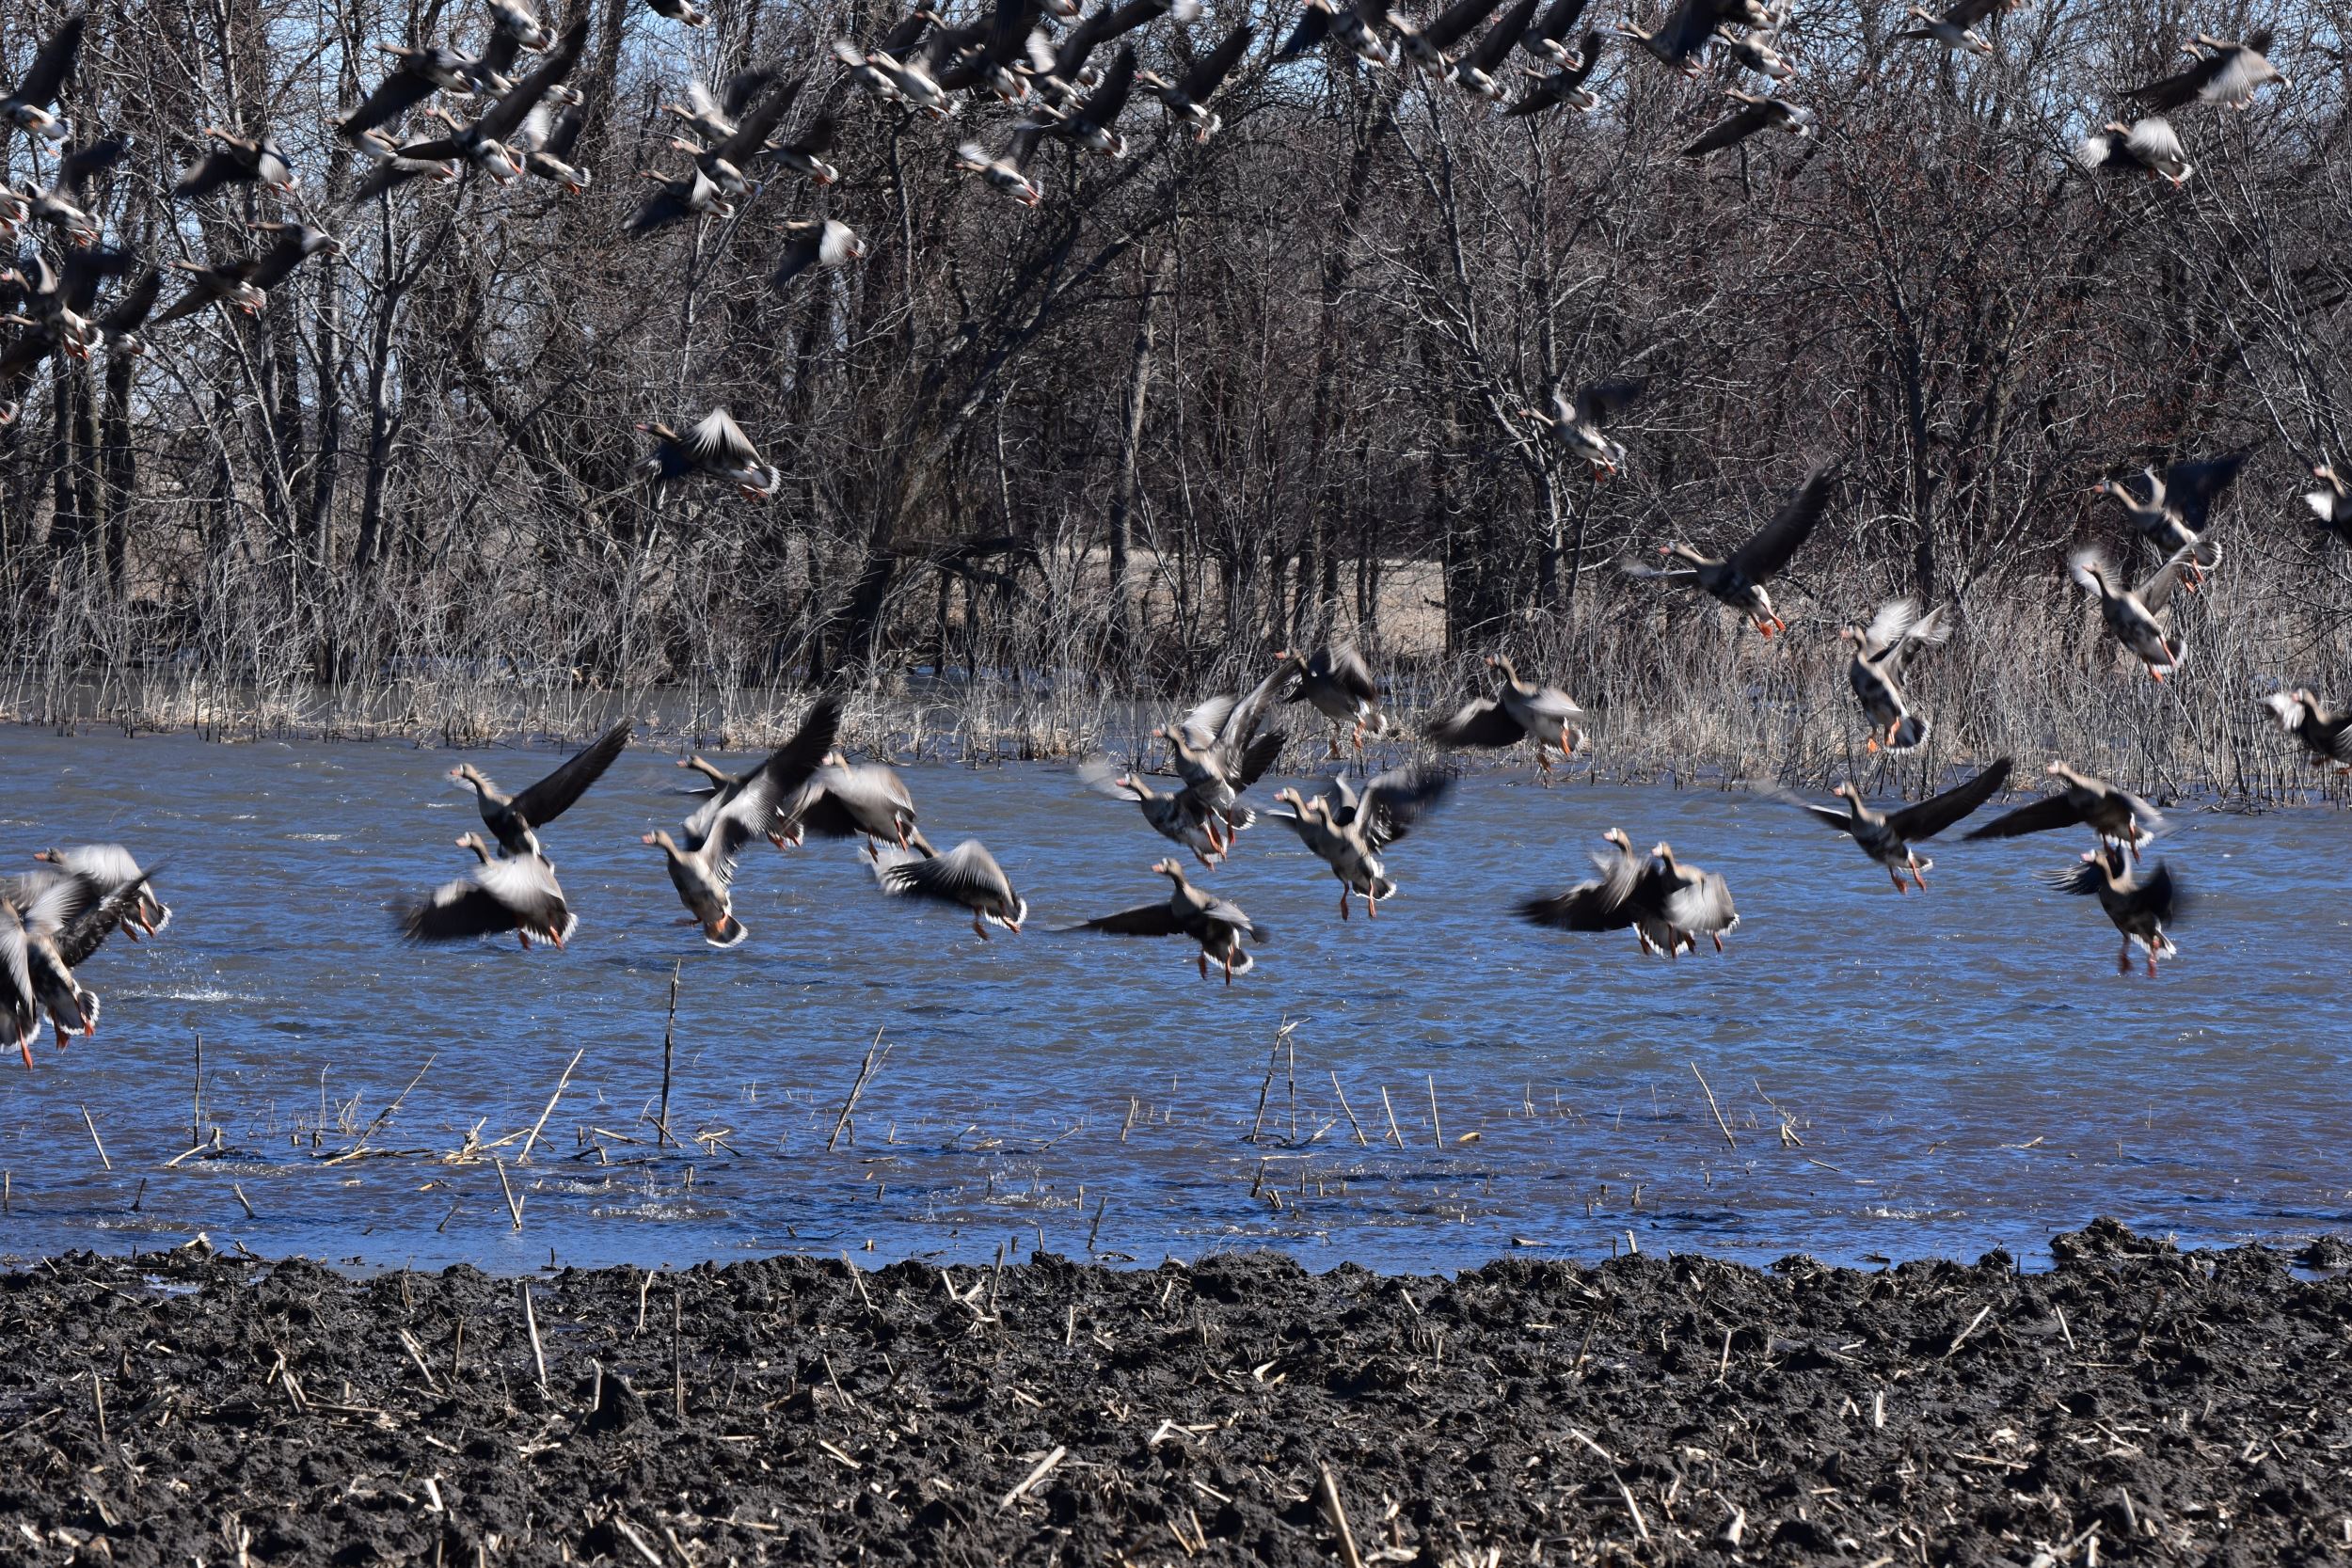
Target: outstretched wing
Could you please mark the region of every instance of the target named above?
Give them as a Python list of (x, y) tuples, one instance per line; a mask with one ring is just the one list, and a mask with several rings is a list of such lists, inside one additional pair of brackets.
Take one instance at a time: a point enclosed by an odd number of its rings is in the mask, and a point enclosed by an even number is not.
[(1378, 775), (1367, 784), (1357, 809), (1356, 819), (1361, 824), (1364, 837), (1376, 848), (1404, 838), (1424, 817), (1442, 803), (1455, 785), (1454, 774), (1428, 768), (1406, 767)]
[(1149, 905), (1136, 907), (1058, 929), (1064, 931), (1097, 931), (1118, 935), (1162, 937), (1183, 934), (1184, 926), (1168, 903), (1165, 900)]
[(2069, 792), (2062, 790), (2003, 815), (1965, 835), (1967, 841), (2015, 837), (2078, 825), (2085, 819)]
[(512, 800), (512, 809), (533, 828), (545, 826), (571, 807), (614, 761), (629, 741), (633, 721), (624, 719), (553, 771), (518, 793)]
[(1834, 483), (1827, 465), (1816, 467), (1763, 530), (1731, 555), (1729, 563), (1751, 582), (1760, 583), (1780, 571), (1808, 538), (1826, 510)]
[(1906, 842), (1916, 842), (1931, 838), (1972, 814), (2004, 786), (2011, 768), (2011, 758), (1999, 758), (1970, 780), (1928, 800), (1888, 815), (1889, 826)]
[(1474, 699), (1451, 716), (1428, 724), (1425, 734), (1433, 743), (1446, 746), (1501, 748), (1512, 745), (1526, 737), (1523, 728), (1492, 699)]

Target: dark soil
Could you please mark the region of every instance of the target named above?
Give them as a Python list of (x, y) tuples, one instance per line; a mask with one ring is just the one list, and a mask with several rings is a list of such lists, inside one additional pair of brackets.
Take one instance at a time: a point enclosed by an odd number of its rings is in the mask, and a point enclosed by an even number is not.
[(1795, 1259), (1765, 1273), (1692, 1257), (1629, 1257), (1597, 1266), (1503, 1260), (1452, 1281), (1309, 1273), (1263, 1255), (1125, 1273), (1043, 1258), (996, 1272), (907, 1263), (853, 1277), (844, 1263), (782, 1259), (652, 1278), (632, 1270), (555, 1273), (527, 1282), (546, 1363), (543, 1386), (517, 1282), (466, 1270), (352, 1280), (306, 1262), (251, 1263), (188, 1250), (129, 1260), (76, 1255), (0, 1279), (0, 1560), (161, 1564), (608, 1561), (692, 1567), (735, 1562), (1311, 1562), (1342, 1560), (1319, 1481), (1328, 1466), (1363, 1562), (2322, 1563), (2352, 1565), (2352, 1279), (2308, 1280), (2259, 1249), (2182, 1255), (2103, 1223), (2067, 1239), (2056, 1273), (2022, 1276), (2006, 1256), (1851, 1273)]

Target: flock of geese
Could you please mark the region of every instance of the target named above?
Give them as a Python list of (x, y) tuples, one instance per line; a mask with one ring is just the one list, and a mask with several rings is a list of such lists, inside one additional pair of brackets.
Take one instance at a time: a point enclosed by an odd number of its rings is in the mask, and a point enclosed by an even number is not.
[[(1215, 99), (1255, 43), (1257, 24), (1243, 22), (1197, 53), (1186, 29), (1200, 17), (1200, 0), (1110, 0), (1081, 15), (1079, 0), (993, 0), (982, 15), (955, 23), (923, 4), (871, 40), (834, 40), (842, 74), (804, 121), (787, 125), (808, 82), (754, 69), (712, 89), (696, 81), (669, 110), (683, 129), (667, 146), (688, 159), (677, 172), (644, 171), (656, 187), (625, 223), (631, 236), (706, 217), (725, 217), (774, 175), (823, 190), (841, 178), (827, 158), (850, 97), (861, 96), (910, 121), (950, 119), (968, 100), (1018, 111), (996, 147), (970, 135), (954, 146), (954, 163), (1027, 207), (1044, 199), (1034, 154), (1047, 138), (1115, 159), (1128, 151), (1119, 121), (1138, 84), (1200, 141), (1221, 128)], [(62, 146), (51, 173), (22, 192), (0, 182), (0, 235), (38, 224), (61, 248), (0, 274), (0, 315), (24, 328), (0, 350), (0, 424), (14, 420), (26, 387), (51, 356), (143, 352), (145, 331), (215, 307), (252, 317), (307, 258), (342, 247), (312, 217), (250, 224), (266, 241), (248, 254), (147, 267), (126, 247), (103, 244), (103, 225), (85, 206), (88, 182), (134, 152), (121, 136), (75, 137), (58, 109), (78, 60), (87, 19), (77, 14), (60, 24), (12, 86), (0, 86), (0, 134), (25, 132), (36, 154)], [(490, 32), (476, 55), (441, 43), (382, 47), (390, 70), (334, 130), (373, 166), (348, 197), (358, 203), (473, 172), (504, 186), (530, 179), (579, 195), (594, 178), (576, 159), (587, 105), (570, 82), (589, 37), (586, 12), (557, 35), (521, 0), (486, 0)], [(1590, 79), (1609, 34), (1590, 27), (1569, 47), (1591, 0), (1455, 0), (1423, 22), (1375, 0), (1311, 0), (1271, 58), (1278, 65), (1329, 46), (1375, 67), (1414, 66), (1513, 118), (1598, 106)], [(1613, 31), (1664, 66), (1695, 78), (1708, 55), (1765, 84), (1761, 93), (1729, 87), (1729, 112), (1681, 151), (1701, 158), (1769, 130), (1812, 137), (1815, 113), (1782, 92), (1796, 71), (1779, 42), (1788, 13), (1764, 0), (1678, 0), (1653, 30), (1629, 20)], [(2186, 69), (2122, 94), (2146, 114), (2106, 125), (2076, 150), (2085, 170), (2185, 182), (2192, 168), (2167, 114), (2207, 105), (2246, 109), (2263, 86), (2288, 81), (2266, 57), (2267, 30), (2235, 40), (2197, 34)], [(656, 444), (637, 470), (655, 494), (700, 475), (732, 483), (752, 499), (774, 494), (779, 475), (723, 407), (681, 433), (657, 421), (639, 426)], [(227, 188), (267, 188), (300, 208), (300, 174), (268, 125), (201, 128), (185, 138), (199, 153), (170, 187), (172, 199), (195, 203)], [(811, 269), (838, 268), (866, 255), (865, 241), (841, 220), (816, 211), (786, 222), (770, 282), (782, 290)], [(1919, 24), (1895, 36), (1983, 55), (1996, 51), (1978, 29), (2023, 0), (1958, 0), (1941, 13), (1912, 7)], [(1165, 18), (1178, 75), (1139, 69), (1130, 35)], [(1555, 428), (1573, 445), (1612, 410), (1604, 396), (1559, 404)], [(709, 23), (694, 0), (645, 0), (651, 11), (691, 28)], [(181, 293), (159, 310), (167, 271), (184, 275)]]
[[(1398, 891), (1386, 854), (1445, 801), (1456, 780), (1451, 769), (1418, 764), (1391, 768), (1357, 786), (1343, 770), (1313, 792), (1279, 789), (1262, 814), (1243, 799), (1278, 760), (1288, 737), (1266, 722), (1277, 708), (1306, 704), (1330, 722), (1329, 756), (1401, 732), (1371, 670), (1351, 647), (1282, 655), (1251, 690), (1213, 697), (1152, 735), (1166, 743), (1165, 784), (1100, 758), (1082, 764), (1079, 775), (1098, 793), (1136, 806), (1150, 829), (1214, 871), (1233, 852), (1238, 834), (1267, 819), (1292, 831), (1341, 884), (1341, 918), (1360, 896), (1369, 919)], [(925, 836), (906, 781), (886, 764), (850, 762), (836, 747), (842, 706), (832, 694), (818, 696), (793, 736), (742, 773), (693, 755), (677, 764), (701, 775), (700, 804), (676, 829), (649, 832), (690, 924), (714, 947), (734, 948), (749, 939), (732, 895), (742, 856), (760, 838), (782, 849), (814, 837), (863, 842), (882, 893), (959, 908), (984, 940), (992, 927), (1020, 935), (1030, 908), (1002, 865), (977, 837), (939, 852)], [(30, 1041), (45, 1015), (62, 1050), (71, 1035), (94, 1035), (100, 1000), (74, 974), (117, 929), (135, 941), (170, 921), (147, 868), (118, 844), (40, 851), (41, 870), (0, 882), (0, 1031), (32, 1066)], [(531, 785), (509, 795), (470, 762), (447, 775), (474, 795), (483, 827), (455, 840), (477, 859), (473, 873), (396, 905), (398, 931), (421, 944), (510, 935), (563, 948), (578, 927), (543, 834), (604, 774), (631, 740), (626, 720)], [(1968, 839), (2003, 839), (2087, 825), (2095, 847), (2041, 879), (2063, 893), (2095, 898), (2122, 939), (2117, 968), (2128, 975), (2137, 945), (2153, 978), (2186, 901), (2167, 864), (2141, 867), (2140, 851), (2166, 827), (2158, 810), (2134, 793), (2053, 761), (2054, 790), (1976, 827)], [(1524, 899), (1516, 912), (1534, 925), (1577, 932), (1633, 931), (1642, 952), (1676, 957), (1708, 938), (1718, 951), (1740, 919), (1724, 877), (1686, 863), (1663, 841), (1643, 854), (1621, 829), (1610, 829), (1592, 878), (1558, 894)], [(1975, 814), (2010, 783), (2011, 759), (1998, 758), (1963, 783), (1916, 803), (1882, 812), (1844, 782), (1825, 806), (1764, 784), (1756, 792), (1800, 810), (1886, 869), (1898, 893), (1928, 889), (1918, 847)], [(1443, 748), (1500, 751), (1528, 744), (1543, 774), (1587, 745), (1581, 707), (1558, 688), (1523, 680), (1508, 658), (1490, 655), (1494, 688), (1420, 727), (1421, 739)], [(1902, 753), (1926, 738), (1930, 722), (1904, 695), (1899, 677), (1911, 660), (1949, 635), (1945, 614), (1901, 599), (1840, 630), (1869, 749)], [(1057, 929), (1186, 940), (1197, 947), (1200, 974), (1246, 975), (1267, 931), (1234, 901), (1198, 884), (1171, 854), (1150, 867), (1169, 883), (1166, 896)], [(1748, 616), (1765, 635), (1782, 628), (1763, 587), (1809, 533), (1825, 483), (1818, 472), (1760, 534), (1720, 562), (1671, 545), (1684, 567), (1652, 573), (1687, 578)], [(2352, 714), (2334, 714), (2303, 689), (2265, 699), (2281, 726), (2316, 764), (2352, 772)], [(2165, 568), (2176, 572), (2211, 544), (2195, 530)]]
[[(958, 165), (1027, 207), (1044, 199), (1031, 159), (1048, 137), (1115, 159), (1128, 150), (1118, 122), (1138, 83), (1199, 140), (1220, 129), (1215, 98), (1254, 45), (1256, 24), (1243, 22), (1196, 55), (1183, 28), (1199, 18), (1198, 0), (1117, 0), (1081, 16), (1078, 0), (996, 0), (986, 17), (960, 24), (919, 8), (872, 41), (836, 40), (846, 88), (914, 119), (947, 120), (965, 95), (1019, 110), (1000, 148), (968, 135), (953, 150)], [(164, 273), (103, 240), (84, 187), (133, 151), (120, 137), (76, 139), (57, 110), (85, 33), (81, 16), (66, 20), (0, 99), (0, 135), (24, 132), (37, 155), (65, 148), (36, 189), (0, 188), (0, 232), (45, 229), (59, 247), (0, 276), (0, 303), (22, 331), (0, 351), (0, 423), (50, 356), (143, 352), (142, 333), (216, 306), (252, 317), (305, 259), (341, 246), (313, 222), (263, 223), (261, 248), (207, 263), (173, 262), (183, 286), (163, 306)], [(938, 852), (923, 835), (906, 783), (891, 768), (840, 755), (838, 702), (820, 696), (793, 738), (742, 774), (692, 757), (709, 789), (679, 829), (651, 832), (690, 923), (720, 948), (747, 940), (730, 891), (746, 848), (819, 837), (864, 840), (882, 892), (961, 908), (977, 931), (1021, 931), (1029, 906), (978, 839)], [(335, 130), (374, 164), (354, 201), (473, 171), (503, 186), (531, 178), (579, 195), (593, 177), (573, 160), (586, 105), (569, 83), (588, 38), (585, 16), (554, 35), (522, 0), (487, 0), (491, 32), (477, 55), (442, 44), (385, 48), (391, 70)], [(1363, 742), (1394, 732), (1375, 678), (1354, 651), (1283, 656), (1252, 690), (1214, 698), (1163, 728), (1168, 784), (1096, 762), (1084, 776), (1207, 869), (1220, 865), (1261, 815), (1243, 800), (1282, 750), (1269, 712), (1304, 702)], [(1509, 116), (1593, 109), (1602, 30), (1568, 47), (1590, 0), (1457, 0), (1423, 23), (1372, 0), (1309, 0), (1275, 61), (1334, 46), (1380, 68), (1406, 60)], [(111, 845), (43, 852), (40, 871), (0, 882), (0, 1026), (24, 1054), (44, 1016), (59, 1039), (94, 1033), (99, 1000), (73, 974), (117, 929), (136, 940), (170, 918), (132, 853)], [(628, 746), (625, 722), (528, 788), (508, 796), (469, 763), (451, 775), (477, 796), (484, 830), (457, 841), (478, 860), (472, 874), (400, 906), (399, 928), (420, 942), (512, 935), (563, 946), (577, 924), (542, 836)], [(806, 83), (750, 71), (673, 105), (684, 171), (664, 175), (625, 226), (632, 235), (733, 211), (776, 172), (828, 188), (844, 93), (788, 127)], [(2160, 682), (2187, 656), (2169, 607), (2218, 563), (2209, 516), (2246, 460), (2233, 452), (2100, 484), (2163, 562), (2135, 584), (2096, 550), (2072, 562), (2116, 638)], [(1969, 833), (1990, 839), (2088, 824), (2095, 847), (2045, 879), (2064, 892), (2093, 897), (2153, 975), (2185, 900), (2167, 867), (2138, 863), (2161, 818), (2137, 796), (2053, 762), (2057, 790)], [(1612, 829), (1591, 880), (1519, 907), (1528, 921), (1575, 931), (1633, 930), (1644, 952), (1677, 956), (1739, 923), (1724, 879)], [(1264, 815), (1298, 836), (1369, 915), (1397, 891), (1385, 857), (1447, 798), (1452, 774), (1420, 765), (1274, 795)], [(1796, 72), (1777, 45), (1783, 17), (1760, 0), (1680, 0), (1657, 27), (1614, 30), (1663, 65), (1695, 76), (1707, 54), (1766, 81), (1683, 151), (1699, 158), (1770, 129), (1810, 137), (1815, 115), (1779, 91)], [(2106, 126), (2077, 150), (2084, 168), (2185, 182), (2192, 169), (2167, 115), (2201, 106), (2246, 109), (2265, 84), (2284, 83), (2259, 31), (2239, 41), (2197, 35), (2188, 68), (2124, 94), (2146, 114)], [(1820, 521), (1834, 483), (1824, 467), (1810, 474), (1759, 533), (1721, 558), (1677, 543), (1626, 571), (1710, 594), (1770, 638), (1788, 629), (1767, 590)], [(1870, 752), (1915, 749), (1930, 728), (1902, 688), (1911, 662), (1949, 636), (1947, 614), (1900, 600), (1841, 630)], [(1842, 784), (1831, 807), (1783, 797), (1886, 868), (1898, 891), (1927, 886), (1917, 847), (1968, 817), (2010, 782), (2006, 757), (1939, 796), (1882, 813)], [(1168, 855), (1152, 865), (1168, 895), (1069, 929), (1190, 941), (1201, 974), (1246, 974), (1265, 929)], [(1441, 748), (1532, 748), (1543, 773), (1585, 743), (1577, 703), (1493, 657), (1498, 686), (1421, 731)], [(764, 499), (780, 476), (723, 408), (682, 432), (654, 421), (639, 475), (656, 492), (707, 478)], [(191, 203), (235, 186), (298, 196), (300, 176), (268, 127), (206, 127), (170, 194)], [(1556, 392), (1539, 420), (1601, 481), (1620, 471), (1626, 451), (1607, 428), (1645, 388), (1619, 379)], [(865, 243), (838, 219), (815, 214), (787, 222), (772, 283), (857, 260)], [(2266, 699), (2280, 724), (2318, 762), (2352, 770), (2352, 722), (2300, 689)], [(2018, 0), (1960, 0), (1898, 36), (1985, 55), (1995, 50), (1977, 29)], [(2352, 487), (2324, 464), (2306, 503), (2328, 532), (2352, 545)], [(1140, 71), (1128, 34), (1167, 18), (1181, 73)], [(708, 23), (693, 0), (646, 0), (653, 11), (691, 28)], [(413, 113), (432, 134), (396, 134)]]

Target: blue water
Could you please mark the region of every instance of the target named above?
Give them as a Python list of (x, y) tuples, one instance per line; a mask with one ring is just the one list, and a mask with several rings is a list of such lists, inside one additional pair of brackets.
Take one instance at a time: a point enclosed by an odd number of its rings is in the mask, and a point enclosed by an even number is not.
[[(1147, 1261), (1245, 1244), (1395, 1270), (1452, 1269), (1510, 1251), (1593, 1258), (1621, 1247), (1834, 1259), (2042, 1252), (2047, 1235), (2103, 1213), (2196, 1243), (2352, 1230), (2352, 1099), (2341, 997), (2352, 962), (2339, 815), (2180, 813), (2160, 850), (2198, 900), (2158, 980), (2115, 974), (2116, 937), (2094, 905), (2038, 887), (2089, 835), (1938, 847), (1929, 894), (1898, 897), (1878, 867), (1784, 806), (1715, 791), (1534, 786), (1528, 774), (1480, 775), (1389, 861), (1405, 892), (1373, 922), (1338, 920), (1335, 881), (1278, 826), (1260, 826), (1210, 882), (1272, 929), (1256, 972), (1231, 987), (1199, 981), (1184, 944), (1049, 933), (1045, 927), (1162, 896), (1158, 841), (1132, 808), (1089, 795), (1065, 768), (906, 768), (931, 838), (983, 837), (1034, 905), (1029, 931), (982, 943), (954, 913), (883, 900), (850, 847), (750, 853), (738, 887), (749, 944), (715, 953), (682, 925), (659, 856), (636, 835), (685, 814), (673, 751), (639, 747), (547, 835), (581, 925), (570, 951), (405, 947), (390, 935), (389, 901), (465, 873), (471, 800), (441, 779), (457, 755), (398, 743), (231, 745), (15, 733), (0, 798), (0, 863), (52, 843), (119, 838), (153, 865), (176, 919), (152, 943), (112, 942), (83, 972), (105, 1001), (98, 1037), (0, 1069), (1, 1255), (149, 1248), (206, 1232), (215, 1245), (366, 1264), (682, 1262), (780, 1250), (980, 1258), (1038, 1247)], [(1609, 825), (1728, 875), (1743, 919), (1724, 958), (1643, 958), (1629, 933), (1583, 938), (1518, 925), (1511, 902), (1578, 879)], [(550, 752), (462, 752), (513, 788), (552, 765)], [(672, 972), (678, 976), (669, 1125), (684, 1150), (656, 1145)], [(877, 1037), (887, 1051), (832, 1151), (842, 1103)], [(205, 1153), (187, 1159), (200, 1031)], [(523, 1147), (576, 1051), (581, 1058), (526, 1160)]]

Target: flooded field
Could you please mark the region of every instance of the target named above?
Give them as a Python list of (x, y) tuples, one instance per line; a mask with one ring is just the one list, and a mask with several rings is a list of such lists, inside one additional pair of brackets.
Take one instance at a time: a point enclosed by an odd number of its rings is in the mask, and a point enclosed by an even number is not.
[[(737, 889), (749, 943), (715, 953), (682, 925), (659, 855), (636, 836), (685, 815), (674, 752), (637, 748), (546, 835), (581, 925), (569, 952), (402, 946), (387, 906), (466, 871), (471, 798), (442, 780), (455, 755), (400, 745), (221, 745), (17, 733), (0, 802), (0, 854), (14, 865), (49, 844), (119, 838), (150, 863), (176, 918), (155, 942), (112, 942), (83, 973), (105, 1001), (98, 1037), (0, 1071), (1, 1253), (149, 1249), (206, 1231), (216, 1246), (372, 1264), (680, 1263), (776, 1251), (982, 1259), (1036, 1248), (1143, 1261), (1271, 1244), (1315, 1267), (1452, 1270), (1508, 1252), (1590, 1258), (1630, 1246), (1749, 1258), (2042, 1254), (2044, 1237), (2103, 1212), (2185, 1243), (2296, 1239), (2352, 1223), (2343, 985), (2352, 949), (2341, 868), (2352, 820), (2320, 810), (2250, 817), (2183, 809), (2158, 847), (2195, 898), (2160, 979), (2115, 974), (2115, 936), (2092, 902), (2046, 892), (2034, 878), (2088, 847), (2089, 834), (1937, 848), (1931, 892), (1899, 899), (1876, 866), (1784, 807), (1719, 790), (1535, 788), (1526, 774), (1472, 776), (1444, 813), (1389, 857), (1404, 893), (1375, 920), (1339, 921), (1336, 882), (1281, 828), (1262, 823), (1209, 882), (1272, 929), (1255, 972), (1229, 988), (1198, 980), (1185, 944), (1052, 934), (1049, 927), (1155, 898), (1162, 840), (1058, 767), (907, 769), (931, 839), (984, 838), (1034, 907), (1025, 933), (983, 943), (953, 914), (882, 899), (857, 850), (836, 844), (748, 854)], [(1579, 879), (1608, 826), (1728, 875), (1742, 918), (1726, 956), (1645, 960), (1629, 933), (1582, 939), (1517, 924), (1512, 902)], [(549, 752), (465, 752), (510, 788), (551, 767)]]

